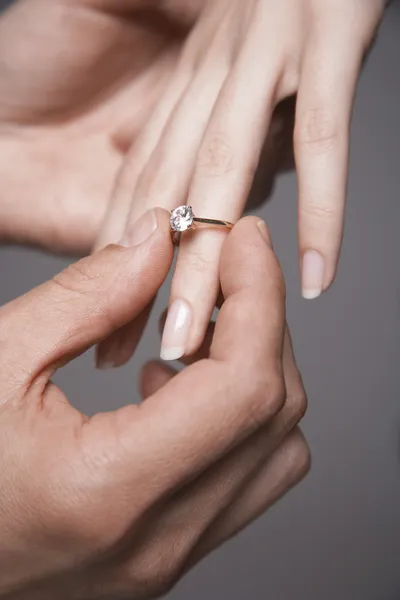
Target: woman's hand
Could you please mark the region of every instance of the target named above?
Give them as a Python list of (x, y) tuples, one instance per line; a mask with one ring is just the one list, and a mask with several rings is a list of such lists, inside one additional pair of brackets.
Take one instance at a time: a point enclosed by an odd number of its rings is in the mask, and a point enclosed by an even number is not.
[(0, 597), (9, 600), (72, 600), (106, 598), (152, 598), (166, 592), (191, 566), (247, 525), (304, 476), (310, 462), (307, 445), (296, 427), (305, 410), (305, 395), (285, 326), (284, 282), (264, 223), (254, 218), (241, 220), (227, 240), (221, 255), (221, 286), (225, 297), (210, 347), (202, 346), (202, 359), (176, 375), (162, 364), (150, 363), (143, 371), (142, 390), (146, 400), (141, 406), (131, 405), (117, 411), (88, 418), (72, 407), (61, 391), (50, 381), (56, 369), (135, 318), (149, 302), (168, 273), (173, 255), (167, 213), (159, 210), (147, 213), (128, 233), (126, 247), (112, 246), (80, 262), (33, 291), (0, 309), (1, 354), (0, 368)]
[[(315, 298), (328, 288), (334, 279), (341, 244), (347, 175), (350, 116), (357, 80), (365, 54), (372, 41), (384, 9), (385, 0), (204, 0), (204, 7), (182, 51), (170, 83), (147, 124), (131, 149), (119, 178), (98, 245), (117, 240), (145, 210), (156, 205), (169, 209), (184, 204), (192, 205), (196, 215), (236, 222), (242, 214), (275, 107), (283, 99), (297, 93), (294, 144), (299, 186), (299, 247), (304, 298)], [(218, 266), (225, 233), (209, 229), (182, 238), (171, 294), (171, 313), (167, 326), (169, 332), (177, 329), (178, 306), (185, 306), (190, 313), (186, 339), (175, 343), (169, 334), (164, 341), (163, 354), (171, 358), (193, 353), (202, 342), (218, 293)], [(114, 363), (119, 364), (129, 356), (129, 335), (121, 337), (121, 348), (116, 350)]]
[(196, 3), (178, 0), (101, 0), (21, 0), (14, 3), (0, 18), (0, 242), (32, 244), (52, 250), (78, 254), (89, 253), (94, 244), (119, 171), (128, 149), (150, 115), (172, 74), (183, 43), (197, 15)]

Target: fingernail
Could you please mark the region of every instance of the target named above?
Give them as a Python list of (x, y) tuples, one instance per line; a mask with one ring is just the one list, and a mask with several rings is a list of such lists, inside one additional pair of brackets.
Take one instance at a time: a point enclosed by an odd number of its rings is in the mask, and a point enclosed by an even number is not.
[(101, 370), (110, 370), (115, 368), (116, 366), (115, 361), (112, 359), (107, 359), (106, 357), (97, 355), (95, 358), (95, 365), (96, 369)]
[(163, 333), (161, 348), (161, 359), (167, 361), (177, 360), (182, 357), (185, 353), (192, 317), (192, 310), (190, 305), (186, 301), (178, 299), (173, 302), (169, 309)]
[(104, 370), (113, 369), (120, 366), (120, 362), (118, 355), (118, 349), (113, 345), (109, 347), (107, 345), (104, 347), (101, 345), (97, 346), (95, 356), (95, 365), (98, 370)]
[(122, 239), (120, 245), (127, 247), (135, 247), (140, 245), (150, 238), (153, 233), (155, 232), (158, 227), (158, 222), (156, 212), (155, 210), (149, 210), (130, 226), (126, 230)]
[(317, 251), (311, 250), (304, 252), (302, 268), (302, 294), (305, 299), (314, 299), (320, 296), (323, 290), (324, 282), (325, 260)]
[(262, 236), (264, 241), (266, 242), (269, 247), (272, 247), (272, 243), (269, 231), (265, 221), (264, 221), (260, 219), (257, 224), (257, 226)]
[(115, 339), (109, 338), (98, 345), (95, 352), (95, 365), (98, 370), (103, 370), (114, 369), (125, 365), (129, 360), (133, 353), (135, 345), (130, 338), (126, 339), (117, 337)]
[(110, 354), (109, 350), (104, 351), (104, 348), (100, 345), (95, 347), (94, 362), (96, 369), (101, 370), (105, 370), (109, 369), (114, 368), (115, 362)]

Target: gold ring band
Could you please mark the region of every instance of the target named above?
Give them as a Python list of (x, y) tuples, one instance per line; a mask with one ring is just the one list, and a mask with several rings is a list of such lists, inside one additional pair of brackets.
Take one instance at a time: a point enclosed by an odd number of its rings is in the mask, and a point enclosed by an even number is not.
[(215, 226), (224, 227), (230, 230), (233, 228), (233, 224), (227, 221), (212, 219), (205, 218), (193, 217), (193, 222), (196, 222)]
[(221, 227), (231, 230), (234, 226), (232, 222), (216, 219), (199, 217), (195, 217), (192, 206), (184, 205), (176, 208), (171, 211), (170, 223), (174, 244), (179, 246), (180, 237), (183, 232), (188, 230), (194, 228), (195, 224), (197, 223), (205, 225)]

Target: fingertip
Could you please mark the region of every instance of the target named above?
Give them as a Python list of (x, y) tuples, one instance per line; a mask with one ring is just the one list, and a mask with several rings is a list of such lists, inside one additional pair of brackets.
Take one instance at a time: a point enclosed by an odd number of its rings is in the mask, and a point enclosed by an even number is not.
[(236, 223), (227, 240), (233, 236), (239, 236), (248, 237), (250, 233), (250, 235), (255, 235), (257, 229), (265, 243), (272, 248), (272, 241), (270, 233), (267, 224), (264, 220), (259, 217), (255, 216), (245, 216)]
[(333, 263), (327, 259), (326, 255), (323, 251), (319, 250), (308, 249), (302, 253), (301, 268), (301, 289), (302, 297), (307, 300), (314, 300), (319, 298), (328, 291), (334, 282), (337, 270), (338, 258)]
[(273, 250), (271, 237), (266, 223), (258, 217), (245, 217), (237, 223), (225, 242), (221, 257), (220, 268), (221, 285), (225, 298), (233, 292), (243, 287), (256, 286), (266, 277), (276, 283), (284, 291), (283, 277), (279, 263)]
[(174, 346), (166, 348), (161, 348), (160, 357), (162, 361), (168, 362), (178, 360), (184, 356), (185, 352), (185, 346)]
[[(98, 370), (103, 371), (119, 368), (125, 366), (129, 361), (135, 351), (138, 341), (137, 336), (132, 336), (131, 340), (125, 335), (123, 330), (118, 330), (112, 334), (107, 338), (98, 344), (95, 351), (95, 365)], [(132, 327), (127, 327), (128, 331), (132, 331)]]
[(170, 306), (167, 315), (162, 337), (160, 357), (165, 361), (171, 361), (180, 359), (185, 353), (187, 349), (190, 337), (191, 328), (193, 323), (193, 308), (190, 303), (183, 299), (175, 299)]
[(116, 367), (115, 361), (113, 356), (109, 356), (107, 351), (102, 348), (102, 344), (95, 347), (94, 364), (95, 368), (100, 371), (110, 370)]
[(260, 247), (264, 245), (271, 250), (273, 249), (272, 239), (266, 222), (261, 218), (254, 216), (246, 216), (238, 221), (225, 241), (223, 249), (223, 255), (230, 255), (234, 247), (245, 246)]

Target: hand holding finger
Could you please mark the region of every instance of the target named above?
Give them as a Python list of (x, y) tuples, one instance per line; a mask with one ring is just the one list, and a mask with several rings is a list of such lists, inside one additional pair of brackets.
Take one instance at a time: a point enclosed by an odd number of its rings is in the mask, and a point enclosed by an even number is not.
[[(0, 310), (0, 332), (11, 334), (0, 362), (2, 401), (0, 436), (2, 485), (0, 496), (0, 595), (16, 594), (22, 600), (51, 600), (63, 589), (72, 597), (104, 598), (104, 593), (151, 597), (166, 592), (196, 556), (194, 551), (216, 522), (218, 535), (209, 539), (199, 555), (233, 535), (304, 473), (301, 449), (281, 464), (282, 480), (274, 468), (266, 476), (264, 465), (303, 414), (304, 403), (285, 401), (284, 388), (291, 397), (304, 398), (304, 389), (290, 357), (282, 362), (285, 331), (283, 291), (279, 267), (272, 253), (266, 231), (260, 232), (258, 219), (246, 219), (239, 224), (227, 242), (220, 271), (225, 298), (210, 357), (173, 378), (163, 365), (156, 378), (150, 373), (153, 395), (140, 407), (131, 405), (112, 413), (98, 414), (90, 419), (72, 408), (60, 390), (49, 379), (55, 369), (137, 316), (167, 272), (172, 256), (167, 216), (161, 210), (129, 235), (129, 247), (110, 247), (77, 264), (59, 276)], [(259, 313), (257, 328), (249, 328), (251, 315), (248, 310), (254, 293), (261, 295), (273, 318)], [(250, 501), (247, 490), (259, 490), (259, 479), (269, 482), (265, 492)], [(145, 264), (151, 254), (155, 262), (150, 276)], [(231, 263), (241, 256), (237, 277)], [(240, 348), (245, 348), (245, 358), (239, 366)], [(233, 516), (222, 525), (224, 511)], [(200, 517), (193, 523), (193, 509)], [(32, 557), (32, 544), (38, 550)]]
[[(0, 316), (7, 325), (3, 332), (3, 350), (11, 363), (16, 352), (20, 366), (25, 360), (30, 369), (26, 371), (27, 383), (49, 363), (56, 366), (66, 353), (70, 357), (84, 351), (95, 342), (99, 341), (127, 323), (149, 303), (167, 275), (171, 264), (173, 253), (169, 230), (168, 214), (161, 210), (155, 210), (148, 213), (136, 223), (123, 242), (125, 246), (111, 246), (100, 252), (100, 257), (97, 262), (86, 258), (28, 294), (0, 308)], [(26, 332), (20, 344), (16, 348), (12, 336), (6, 333), (20, 327)], [(0, 365), (0, 376), (7, 380), (8, 363)], [(105, 319), (104, 308), (109, 306), (111, 300), (116, 300), (111, 304), (112, 311)], [(71, 306), (71, 316), (65, 315), (66, 306)], [(53, 314), (58, 309), (60, 318), (56, 321)], [(148, 264), (151, 260), (152, 268), (149, 273)], [(32, 323), (32, 313), (36, 318)], [(50, 310), (45, 309), (46, 304)]]

